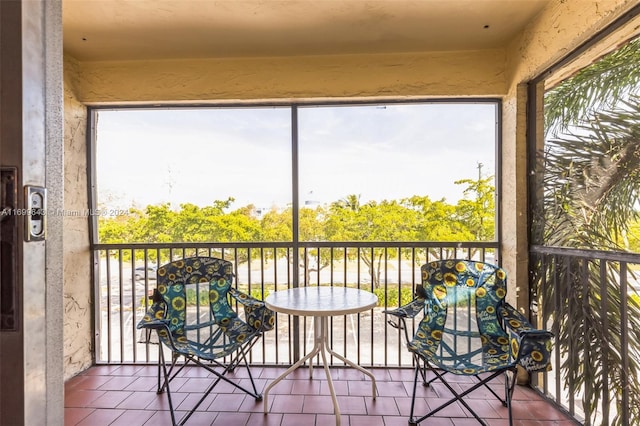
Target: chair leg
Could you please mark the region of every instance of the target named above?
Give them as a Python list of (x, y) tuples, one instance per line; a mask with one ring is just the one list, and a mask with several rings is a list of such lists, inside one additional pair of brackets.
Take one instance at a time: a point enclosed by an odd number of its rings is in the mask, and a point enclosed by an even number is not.
[(512, 409), (512, 397), (515, 389), (515, 385), (517, 378), (517, 370), (511, 371), (505, 371), (505, 398), (506, 406), (508, 410), (509, 422), (509, 426), (513, 426)]
[[(239, 354), (237, 355), (238, 361), (235, 365), (238, 365), (240, 361), (240, 356), (244, 361), (244, 365), (246, 369), (248, 375), (253, 389), (253, 395), (256, 401), (262, 401), (262, 395), (258, 391), (248, 362), (246, 358), (246, 354), (245, 350), (238, 350)], [(252, 345), (253, 347), (252, 343), (248, 349), (249, 351)]]
[[(191, 361), (215, 375), (217, 378), (205, 391), (202, 396), (195, 405), (191, 408), (189, 412), (184, 415), (179, 424), (183, 425), (198, 408), (221, 380), (222, 380), (230, 384), (252, 396), (258, 401), (262, 400), (262, 395), (258, 393), (246, 358), (245, 349), (239, 349), (237, 355), (231, 359), (227, 365), (222, 364), (212, 360), (210, 365), (205, 364), (196, 358), (187, 357), (187, 362)], [(244, 387), (228, 379), (225, 375), (239, 365), (240, 361), (244, 361), (246, 367), (254, 390), (253, 393)], [(213, 366), (215, 366), (224, 368), (222, 372), (216, 371)]]
[(483, 379), (477, 376), (474, 376), (478, 381), (483, 383), (484, 387), (498, 399), (502, 404), (502, 405), (506, 407), (507, 405), (506, 399), (504, 399), (489, 386), (487, 382), (483, 381)]
[[(494, 372), (488, 377), (472, 386), (461, 393), (457, 393), (455, 389), (447, 382), (442, 378), (446, 372), (439, 373), (437, 369), (432, 368), (431, 371), (433, 372), (443, 385), (445, 385), (452, 394), (453, 398), (445, 403), (434, 409), (425, 415), (417, 419), (413, 417), (413, 401), (415, 401), (415, 384), (417, 381), (417, 371), (416, 374), (414, 384), (414, 392), (412, 402), (412, 410), (410, 416), (410, 425), (419, 423), (428, 418), (457, 401), (458, 401), (473, 415), (480, 424), (486, 425), (486, 423), (483, 419), (479, 417), (463, 398), (470, 393), (485, 385), (494, 378), (503, 373), (503, 371)], [(508, 401), (510, 424), (512, 426), (511, 413), (511, 396), (515, 382), (515, 375), (513, 380), (509, 380), (508, 384), (505, 385), (508, 389), (507, 393)]]
[(159, 345), (158, 350), (159, 348), (158, 361), (157, 383), (157, 386), (156, 393), (159, 394), (163, 392), (164, 387), (161, 382), (162, 370), (162, 366), (164, 363), (164, 358), (163, 349), (162, 345)]
[[(423, 366), (420, 370), (420, 374), (422, 379), (422, 383), (424, 387), (429, 387), (434, 381), (438, 379), (437, 375), (429, 380), (427, 378), (427, 371), (430, 370), (426, 362), (425, 363), (424, 361)], [(414, 359), (416, 363), (416, 365), (419, 365), (420, 361), (421, 358), (414, 354)], [(446, 375), (446, 372), (442, 373)]]
[[(172, 423), (173, 426), (177, 425), (175, 417), (171, 395), (170, 386), (170, 370), (167, 370), (164, 354), (163, 347), (161, 344), (158, 346), (159, 352), (158, 375), (158, 383), (157, 394), (161, 394), (166, 390), (169, 407)], [(161, 385), (161, 372), (163, 373), (164, 379)], [(172, 364), (173, 367), (173, 361)]]
[[(162, 345), (159, 345), (158, 378), (158, 384), (157, 393), (160, 394), (166, 391), (168, 400), (172, 423), (175, 426), (184, 424), (198, 408), (215, 387), (221, 380), (226, 382), (254, 397), (258, 401), (262, 400), (262, 395), (258, 393), (256, 385), (248, 363), (246, 353), (255, 343), (258, 339), (255, 339), (242, 348), (238, 349), (235, 356), (234, 355), (226, 365), (215, 360), (208, 360), (208, 364), (194, 356), (172, 353), (172, 359), (171, 366), (167, 368), (167, 364)], [(172, 398), (170, 388), (170, 382), (191, 362), (205, 369), (216, 376), (215, 380), (207, 389), (199, 400), (188, 413), (187, 413), (177, 422), (175, 416)], [(243, 361), (246, 368), (253, 388), (253, 392), (239, 384), (226, 377), (227, 373), (234, 370)], [(185, 362), (177, 368), (177, 361), (181, 356), (185, 356)], [(218, 371), (221, 367), (222, 371)]]
[(183, 425), (191, 414), (186, 415), (178, 423), (176, 420), (170, 386), (171, 381), (188, 363), (190, 359), (186, 359), (184, 364), (174, 373), (173, 372), (180, 355), (172, 354), (172, 360), (171, 365), (168, 369), (165, 358), (162, 344), (159, 345), (158, 382), (157, 394), (160, 394), (166, 391), (172, 426)]
[[(174, 369), (176, 368), (178, 360), (182, 355), (176, 353), (172, 353), (172, 362), (170, 367), (165, 375), (164, 383), (161, 386), (160, 381), (160, 370), (159, 373), (159, 379), (157, 393), (159, 394), (163, 392), (167, 384), (172, 380), (185, 368), (189, 361), (189, 359), (186, 359), (184, 364), (182, 364), (174, 373)], [(162, 352), (162, 360), (159, 366), (159, 371), (161, 365), (167, 366)]]
[[(419, 359), (416, 359), (416, 364), (415, 368), (413, 385), (412, 398), (410, 410), (409, 422), (409, 426), (414, 426), (417, 424), (414, 420), (414, 412), (416, 395), (418, 376), (420, 373), (421, 368), (420, 367)], [(422, 374), (424, 378), (424, 373), (422, 373)]]
[[(420, 370), (420, 372), (423, 386), (428, 387), (431, 383), (433, 380), (428, 381), (427, 378), (427, 367), (425, 363)], [(416, 363), (418, 363), (418, 360), (416, 360)]]

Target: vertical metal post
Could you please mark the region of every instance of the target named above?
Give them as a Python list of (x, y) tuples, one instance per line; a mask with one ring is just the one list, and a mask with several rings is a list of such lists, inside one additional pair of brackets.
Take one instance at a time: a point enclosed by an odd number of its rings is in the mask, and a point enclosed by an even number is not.
[[(293, 271), (292, 282), (292, 286), (295, 288), (299, 287), (299, 252), (300, 248), (299, 233), (299, 197), (298, 174), (299, 170), (298, 153), (298, 109), (296, 105), (292, 105), (291, 110), (291, 133), (292, 173), (292, 227), (293, 263), (292, 267)], [(293, 356), (294, 362), (300, 359), (300, 321), (298, 316), (293, 316)]]
[(622, 394), (620, 412), (621, 424), (629, 424), (630, 418), (629, 419), (631, 397), (629, 389), (630, 364), (629, 360), (630, 356), (629, 351), (629, 317), (628, 308), (629, 304), (628, 299), (628, 267), (627, 262), (620, 262), (620, 272), (619, 270), (620, 280), (621, 296), (620, 300), (621, 312), (621, 346), (620, 350), (622, 367), (622, 384), (621, 382)]
[[(609, 330), (609, 303), (607, 273), (608, 262), (601, 260), (599, 269), (600, 285), (600, 299), (601, 301), (600, 312), (602, 320), (602, 327), (605, 331)], [(602, 391), (602, 396), (610, 395), (609, 376), (609, 361), (607, 356), (603, 356), (601, 361), (602, 365), (601, 369)], [(605, 402), (602, 406), (602, 426), (608, 426), (610, 417), (609, 404)], [(603, 354), (607, 351), (610, 344), (609, 339), (609, 333), (602, 333), (603, 338), (600, 344), (600, 350)]]

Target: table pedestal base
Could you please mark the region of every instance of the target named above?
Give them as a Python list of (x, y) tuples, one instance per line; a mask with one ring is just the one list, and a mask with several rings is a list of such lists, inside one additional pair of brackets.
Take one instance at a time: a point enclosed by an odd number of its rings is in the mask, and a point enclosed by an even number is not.
[[(340, 426), (340, 411), (326, 357), (327, 352), (344, 362), (346, 364), (360, 371), (371, 378), (372, 382), (372, 397), (375, 401), (376, 395), (376, 384), (374, 375), (367, 370), (333, 351), (328, 343), (328, 316), (314, 316), (314, 347), (310, 352), (290, 367), (266, 387), (263, 394), (264, 404), (264, 413), (268, 414), (268, 395), (270, 390), (279, 382), (296, 369), (316, 355), (320, 353), (322, 359), (322, 363), (327, 379), (334, 407), (334, 413), (336, 417), (336, 425)], [(310, 379), (313, 379), (313, 362), (309, 362), (309, 371)]]

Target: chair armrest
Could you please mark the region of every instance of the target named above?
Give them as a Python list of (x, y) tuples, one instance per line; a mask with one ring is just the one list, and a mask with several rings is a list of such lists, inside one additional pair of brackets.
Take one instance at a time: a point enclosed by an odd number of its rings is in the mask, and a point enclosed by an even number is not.
[(508, 304), (504, 304), (500, 309), (500, 313), (502, 317), (505, 329), (510, 335), (512, 353), (517, 363), (523, 367), (527, 372), (534, 372), (550, 369), (551, 353), (553, 346), (553, 339), (554, 335), (548, 331), (534, 328), (526, 318), (513, 307)]
[(413, 318), (425, 309), (425, 299), (417, 298), (410, 302), (396, 309), (392, 309), (384, 310), (383, 313), (401, 318)]
[(383, 313), (396, 317), (397, 321), (393, 319), (387, 320), (387, 323), (394, 328), (404, 331), (404, 338), (406, 343), (408, 344), (410, 340), (406, 323), (406, 318), (413, 318), (419, 314), (419, 313), (424, 311), (426, 299), (420, 298), (415, 298), (414, 300), (396, 309), (384, 310)]
[[(156, 330), (160, 341), (162, 342), (174, 351), (177, 350), (170, 327), (170, 321), (164, 318), (165, 314), (165, 306), (164, 301), (155, 301), (149, 308), (142, 319), (138, 323), (136, 327), (137, 329)], [(150, 343), (148, 339), (146, 343)], [(149, 337), (147, 334), (147, 340)]]
[(384, 313), (398, 317), (401, 323), (402, 324), (397, 324), (392, 320), (386, 321), (395, 328), (402, 328), (403, 325), (406, 318), (413, 318), (421, 312), (424, 312), (427, 304), (428, 295), (422, 284), (415, 287), (414, 299), (410, 302), (396, 309), (388, 310), (383, 311)]
[(168, 321), (164, 320), (151, 320), (147, 321), (143, 318), (137, 325), (138, 330), (139, 329), (168, 329)]
[(156, 287), (153, 291), (153, 295), (151, 295), (151, 299), (153, 302), (143, 317), (136, 326), (137, 329), (144, 328), (155, 330), (169, 327), (169, 321), (164, 318), (166, 307), (164, 300)]
[(150, 306), (142, 319), (138, 323), (136, 327), (139, 329), (159, 329), (168, 328), (169, 322), (165, 318), (165, 309), (166, 309), (164, 301), (160, 298), (160, 300), (157, 300), (155, 292), (158, 290), (154, 290), (154, 303)]
[(251, 327), (260, 332), (268, 331), (274, 328), (275, 322), (275, 313), (266, 307), (263, 301), (261, 301), (234, 288), (230, 288), (229, 293), (234, 299), (244, 306), (245, 315), (246, 321)]

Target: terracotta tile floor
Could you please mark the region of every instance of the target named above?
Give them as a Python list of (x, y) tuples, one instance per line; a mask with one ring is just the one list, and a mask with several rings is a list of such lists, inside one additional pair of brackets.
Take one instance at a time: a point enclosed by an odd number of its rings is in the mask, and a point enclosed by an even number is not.
[[(155, 393), (157, 368), (153, 366), (110, 365), (93, 367), (68, 381), (65, 386), (65, 426), (138, 425), (162, 426), (171, 424), (166, 395)], [(263, 415), (263, 404), (225, 383), (220, 384), (188, 421), (187, 425), (256, 426), (327, 426), (335, 424), (331, 398), (324, 373), (321, 369), (314, 369), (314, 378), (309, 381), (307, 369), (302, 368), (295, 371), (271, 390), (268, 399), (270, 410), (268, 415)], [(374, 402), (371, 396), (371, 382), (361, 373), (354, 369), (334, 368), (331, 372), (341, 412), (341, 426), (407, 426), (408, 420), (413, 370), (371, 368), (377, 380), (378, 396)], [(577, 424), (527, 387), (517, 386), (514, 395), (513, 413), (515, 425), (528, 426), (572, 425)], [(199, 369), (187, 368), (182, 377), (176, 378), (173, 383), (174, 401), (179, 410), (191, 404), (208, 381)], [(470, 405), (491, 425), (508, 425), (507, 410), (487, 391), (479, 389), (466, 397)], [(434, 417), (426, 420), (420, 425), (474, 425), (479, 424), (456, 402)], [(428, 388), (419, 387), (420, 397), (416, 406), (425, 408), (448, 396), (448, 391), (439, 384)], [(278, 367), (254, 367), (253, 371), (259, 391), (285, 370)], [(458, 386), (465, 387), (466, 377), (454, 377)], [(247, 380), (239, 368), (236, 374), (243, 380)]]

